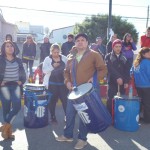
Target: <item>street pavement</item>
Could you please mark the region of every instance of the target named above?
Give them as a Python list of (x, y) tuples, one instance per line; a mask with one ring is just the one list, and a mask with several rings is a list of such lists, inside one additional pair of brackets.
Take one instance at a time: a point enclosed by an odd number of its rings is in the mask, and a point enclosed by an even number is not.
[[(23, 123), (24, 123), (23, 117), (24, 117), (23, 111), (23, 107), (22, 105), (22, 109), (17, 116), (13, 123), (13, 127), (14, 131), (15, 139), (14, 141), (10, 140), (3, 140), (1, 136), (0, 137), (0, 150), (73, 150), (77, 140), (77, 135), (78, 129), (77, 131), (78, 123), (78, 115), (76, 118), (76, 123), (74, 133), (74, 141), (69, 143), (63, 142), (58, 142), (55, 140), (55, 136), (63, 134), (63, 128), (65, 124), (64, 121), (64, 113), (61, 104), (57, 104), (56, 112), (57, 120), (58, 120), (58, 124), (49, 124), (48, 126), (41, 128), (31, 129), (33, 128), (25, 128)], [(140, 127), (138, 131), (134, 132), (127, 132), (116, 129), (112, 126), (109, 127), (109, 128), (102, 132), (98, 134), (88, 134), (88, 145), (82, 150), (150, 150), (150, 125), (146, 124), (140, 124)], [(2, 113), (2, 108), (0, 108), (0, 121), (3, 122)]]

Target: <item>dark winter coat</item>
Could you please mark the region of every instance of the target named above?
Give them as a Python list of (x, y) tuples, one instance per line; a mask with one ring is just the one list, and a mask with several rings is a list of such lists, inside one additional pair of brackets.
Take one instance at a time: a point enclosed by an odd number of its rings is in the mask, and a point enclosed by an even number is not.
[(43, 62), (46, 57), (50, 55), (50, 50), (51, 44), (49, 43), (43, 43), (42, 45), (41, 43), (40, 50), (41, 50), (40, 55), (40, 62)]
[(108, 71), (108, 83), (113, 84), (117, 84), (117, 80), (118, 78), (122, 78), (124, 83), (128, 83), (130, 78), (129, 69), (128, 70), (127, 59), (123, 56), (122, 52), (117, 58), (117, 56), (114, 52), (110, 52), (112, 53), (107, 54), (105, 58), (105, 61), (107, 65)]
[(63, 43), (61, 49), (62, 54), (66, 56), (70, 53), (69, 52), (75, 44), (74, 42), (70, 42), (66, 41), (68, 42)]

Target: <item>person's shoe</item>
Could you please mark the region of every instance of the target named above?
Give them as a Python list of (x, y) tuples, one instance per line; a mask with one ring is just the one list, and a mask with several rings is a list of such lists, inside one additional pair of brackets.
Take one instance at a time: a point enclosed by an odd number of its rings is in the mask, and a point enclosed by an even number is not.
[(72, 138), (68, 138), (63, 135), (56, 137), (56, 141), (63, 142), (72, 142), (74, 140)]
[(14, 140), (15, 138), (15, 137), (12, 133), (12, 125), (11, 125), (8, 131), (8, 138)]
[(1, 135), (4, 139), (8, 139), (9, 138), (8, 133), (8, 132), (11, 127), (12, 126), (8, 123), (5, 123), (1, 128), (1, 133), (2, 131)]
[(87, 144), (87, 142), (79, 139), (77, 143), (74, 148), (75, 149), (80, 149), (84, 148)]

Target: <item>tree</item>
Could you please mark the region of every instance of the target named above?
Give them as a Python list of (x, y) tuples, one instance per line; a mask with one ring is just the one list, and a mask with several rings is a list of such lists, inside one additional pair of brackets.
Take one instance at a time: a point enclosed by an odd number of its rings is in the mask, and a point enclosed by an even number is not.
[[(103, 15), (97, 14), (99, 15), (92, 15), (91, 18), (85, 18), (85, 20), (80, 24), (75, 24), (74, 33), (75, 34), (82, 32), (87, 34), (89, 38), (89, 42), (91, 43), (95, 42), (95, 40), (97, 36), (101, 36), (103, 38), (105, 45), (107, 41), (107, 33), (108, 15)], [(127, 22), (128, 21), (124, 19), (123, 20), (121, 16), (112, 16), (112, 29), (114, 32), (114, 33), (118, 34), (118, 38), (122, 39), (125, 33), (129, 33), (132, 34), (134, 40), (137, 44), (138, 37), (138, 34), (136, 28), (135, 30), (135, 26), (131, 23)]]

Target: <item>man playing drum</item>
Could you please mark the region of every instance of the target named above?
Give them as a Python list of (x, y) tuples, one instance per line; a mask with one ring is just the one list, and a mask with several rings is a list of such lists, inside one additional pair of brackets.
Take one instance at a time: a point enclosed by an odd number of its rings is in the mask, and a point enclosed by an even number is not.
[[(67, 63), (67, 65), (64, 72), (65, 79), (65, 83), (68, 89), (71, 91), (73, 90), (73, 77), (72, 73), (73, 62), (75, 62), (76, 66), (75, 65), (76, 77), (76, 82), (77, 86), (88, 82), (92, 82), (93, 80), (93, 78), (92, 78), (95, 71), (97, 71), (98, 80), (103, 79), (104, 77), (107, 73), (107, 69), (102, 57), (99, 53), (89, 49), (88, 44), (88, 39), (87, 35), (83, 33), (80, 33), (76, 35), (75, 40), (75, 45), (77, 49), (77, 54), (74, 56), (70, 57)], [(55, 139), (58, 141), (63, 142), (72, 142), (73, 140), (73, 131), (75, 123), (75, 117), (77, 112), (74, 107), (72, 102), (68, 100), (67, 108), (66, 113), (66, 125), (64, 129), (64, 135), (59, 136)], [(78, 141), (74, 148), (77, 149), (82, 149), (86, 144), (87, 146), (87, 136), (88, 130), (80, 118), (79, 124), (79, 128)]]

